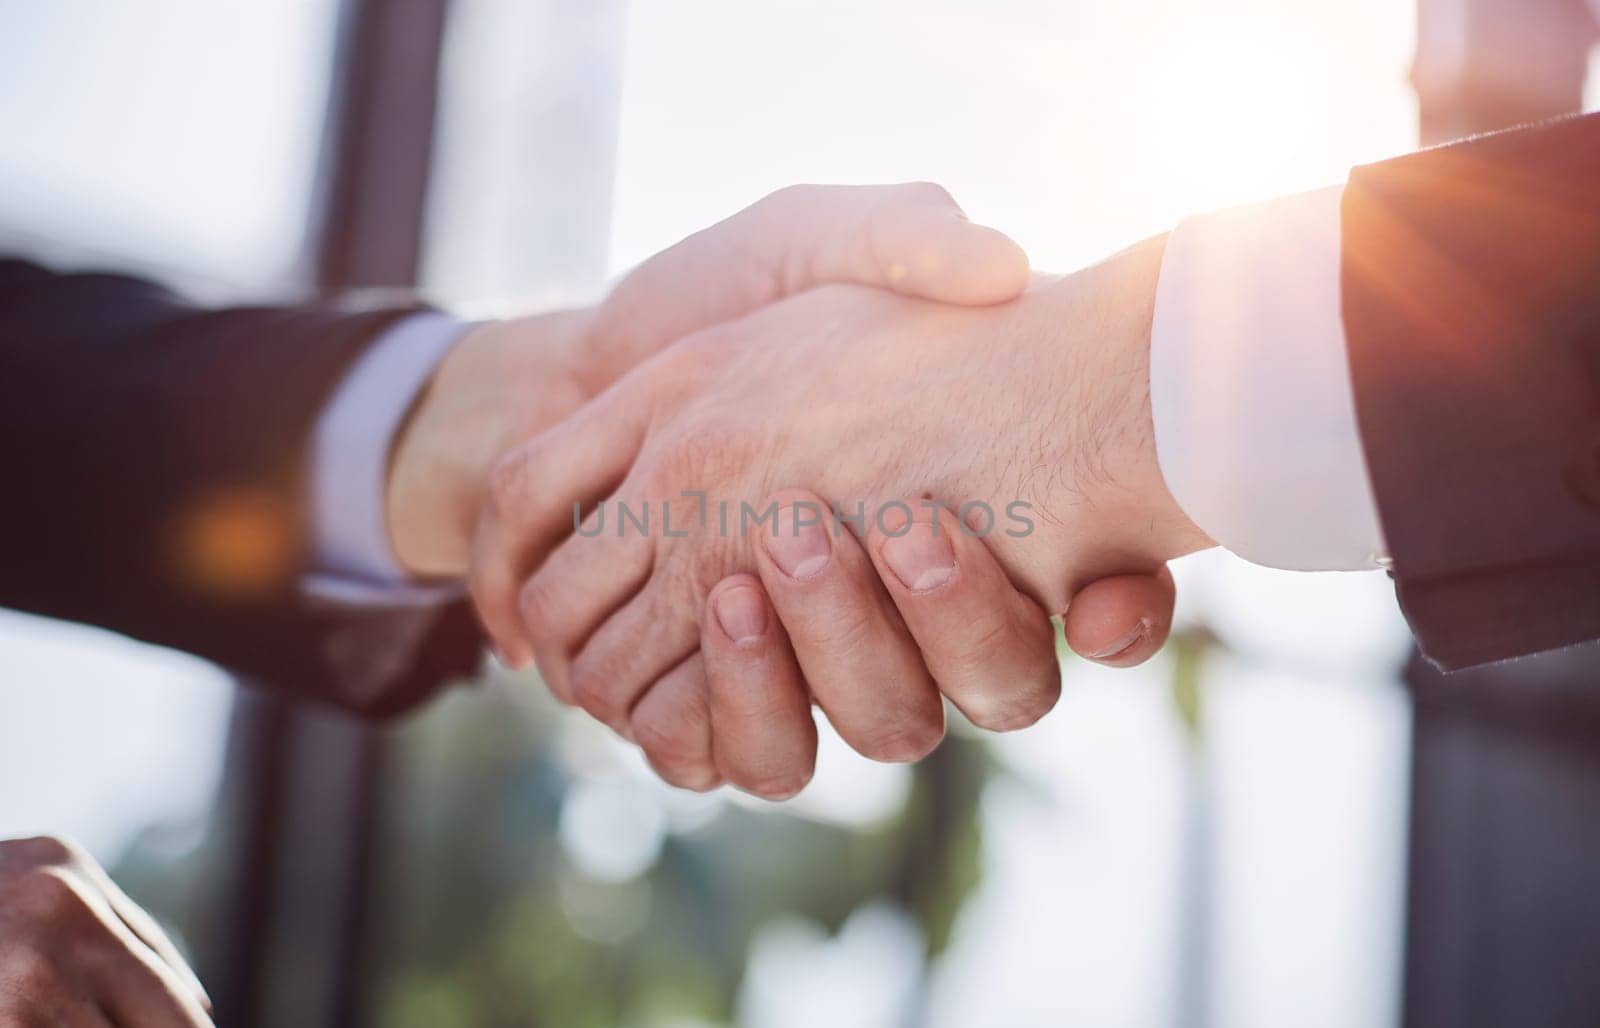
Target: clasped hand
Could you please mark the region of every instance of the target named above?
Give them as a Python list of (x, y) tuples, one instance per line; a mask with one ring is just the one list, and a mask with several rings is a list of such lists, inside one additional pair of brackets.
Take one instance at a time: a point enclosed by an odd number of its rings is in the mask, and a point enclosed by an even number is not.
[[(768, 798), (792, 795), (808, 781), (815, 761), (814, 702), (853, 748), (874, 759), (908, 761), (927, 755), (944, 733), (942, 694), (976, 725), (1001, 731), (1031, 724), (1053, 706), (1061, 684), (1049, 615), (1064, 613), (1068, 642), (1082, 654), (1117, 666), (1143, 661), (1164, 641), (1173, 599), (1164, 560), (1207, 544), (1167, 495), (1155, 463), (1148, 405), (1148, 329), (1160, 243), (1145, 244), (1073, 276), (1030, 278), (1025, 257), (1006, 237), (968, 221), (937, 186), (788, 189), (646, 262), (594, 310), (546, 318), (539, 346), (519, 321), (492, 327), (445, 363), (398, 451), (390, 489), (395, 548), (416, 570), (453, 574), (466, 563), (473, 601), (497, 652), (514, 667), (535, 661), (552, 691), (638, 743), (668, 782), (702, 790), (725, 781)], [(406, 507), (407, 485), (448, 473), (461, 484), (448, 503)], [(500, 369), (489, 403), (447, 383), (484, 366)], [(531, 399), (512, 395), (538, 380)]]

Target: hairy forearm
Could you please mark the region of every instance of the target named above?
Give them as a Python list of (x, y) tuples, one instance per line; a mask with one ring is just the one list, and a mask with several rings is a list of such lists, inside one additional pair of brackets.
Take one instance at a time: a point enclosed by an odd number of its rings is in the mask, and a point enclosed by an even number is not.
[(1157, 460), (1150, 400), (1150, 340), (1155, 295), (1166, 238), (1158, 235), (1080, 271), (1039, 282), (1023, 300), (1023, 331), (1016, 333), (1016, 344), (1049, 350), (1031, 359), (1041, 370), (1043, 395), (1018, 406), (1017, 417), (1032, 420), (1040, 461), (1018, 468), (1014, 493), (1039, 507), (1037, 536), (998, 546), (1019, 582), (1026, 582), (1046, 609), (1058, 610), (1085, 583), (1112, 574), (1155, 569), (1168, 559), (1214, 545), (1180, 510), (1165, 486)]

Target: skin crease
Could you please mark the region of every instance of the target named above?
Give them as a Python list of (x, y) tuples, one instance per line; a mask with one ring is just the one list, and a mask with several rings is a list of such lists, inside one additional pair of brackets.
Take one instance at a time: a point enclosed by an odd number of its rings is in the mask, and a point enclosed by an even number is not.
[[(815, 290), (685, 341), (643, 367), (563, 426), (509, 455), (496, 469), (492, 504), (478, 538), (473, 593), (491, 633), (514, 656), (538, 652), (541, 669), (559, 694), (571, 687), (589, 712), (618, 727), (644, 688), (695, 650), (701, 606), (713, 585), (730, 574), (754, 570), (753, 541), (701, 532), (690, 539), (611, 535), (553, 543), (570, 530), (573, 495), (591, 503), (608, 498), (671, 503), (676, 525), (691, 524), (695, 501), (677, 499), (686, 488), (751, 503), (792, 482), (810, 483), (821, 495), (868, 502), (926, 495), (943, 502), (986, 501), (998, 512), (1016, 498), (1034, 503), (1037, 531), (1025, 540), (994, 533), (986, 541), (1013, 581), (1046, 611), (1062, 612), (1079, 587), (1104, 576), (1155, 572), (1164, 560), (1211, 544), (1168, 496), (1155, 461), (1148, 401), (1148, 336), (1162, 241), (1158, 238), (1072, 276), (1039, 280), (1014, 302), (984, 309), (956, 309), (844, 286)], [(485, 581), (485, 570), (505, 565), (538, 571), (521, 591)]]

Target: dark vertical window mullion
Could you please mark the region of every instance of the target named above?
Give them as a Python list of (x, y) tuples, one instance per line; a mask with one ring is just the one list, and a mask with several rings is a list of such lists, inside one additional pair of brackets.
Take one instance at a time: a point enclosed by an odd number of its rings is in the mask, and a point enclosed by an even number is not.
[[(225, 789), (237, 815), (217, 954), (219, 1024), (266, 1025), (286, 1002), (332, 1028), (351, 1028), (365, 1023), (365, 958), (385, 757), (383, 733), (330, 712), (307, 710), (270, 693), (239, 697), (230, 738)], [(431, 163), (440, 61), (448, 0), (343, 0), (315, 209), (311, 216), (311, 278), (319, 290), (415, 285), (420, 264), (425, 202)], [(273, 990), (271, 983), (291, 984), (293, 990)]]

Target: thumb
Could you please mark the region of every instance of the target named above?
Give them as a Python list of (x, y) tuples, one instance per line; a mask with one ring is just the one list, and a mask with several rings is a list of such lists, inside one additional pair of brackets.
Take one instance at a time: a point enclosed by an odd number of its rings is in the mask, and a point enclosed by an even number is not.
[(1013, 299), (1028, 285), (1030, 270), (1025, 252), (1002, 232), (970, 221), (944, 188), (928, 183), (866, 186), (803, 185), (786, 188), (657, 254), (623, 279), (596, 311), (588, 332), (595, 386), (603, 386), (639, 361), (685, 335), (745, 315), (769, 303), (823, 284), (852, 282), (951, 304), (986, 305)]
[(1021, 247), (999, 230), (970, 221), (944, 188), (923, 182), (883, 188), (891, 192), (862, 218), (859, 226), (839, 243), (859, 248), (855, 255), (846, 251), (821, 264), (822, 275), (807, 281), (799, 275), (793, 292), (828, 282), (851, 282), (885, 287), (904, 294), (946, 303), (979, 306), (1004, 302), (1018, 296), (1030, 282), (1029, 260)]
[(1174, 614), (1175, 586), (1169, 569), (1164, 566), (1152, 573), (1118, 575), (1090, 582), (1073, 597), (1064, 616), (1064, 633), (1069, 646), (1082, 657), (1108, 666), (1129, 667), (1142, 663), (1158, 651), (1169, 633)]

